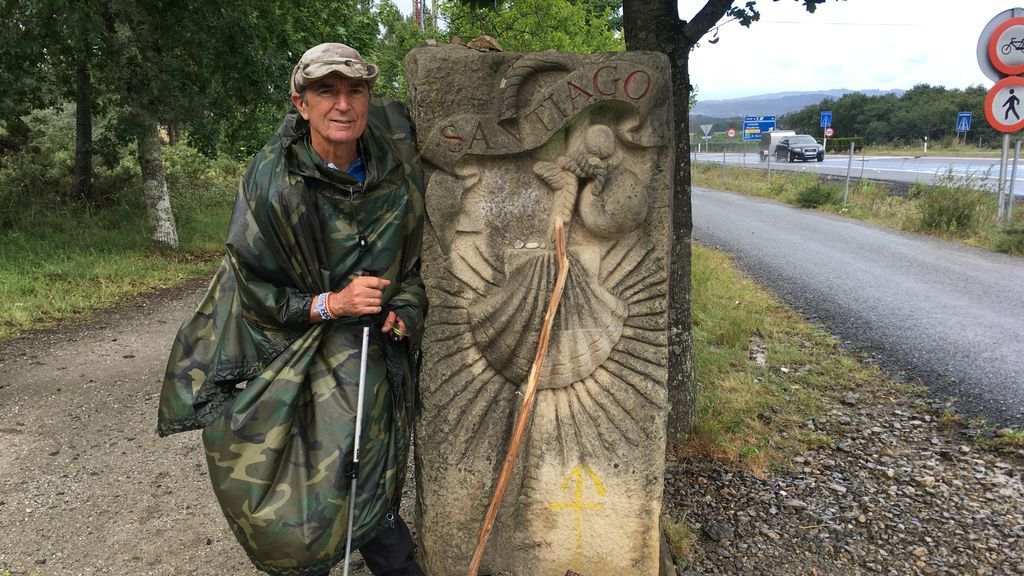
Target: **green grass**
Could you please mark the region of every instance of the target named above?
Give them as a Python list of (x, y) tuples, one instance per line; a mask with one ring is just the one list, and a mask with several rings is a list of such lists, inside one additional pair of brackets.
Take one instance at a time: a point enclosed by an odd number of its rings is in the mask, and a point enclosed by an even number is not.
[(667, 543), (675, 559), (676, 568), (680, 571), (686, 570), (697, 558), (700, 553), (700, 549), (696, 542), (697, 535), (691, 530), (685, 516), (678, 521), (664, 516), (662, 525)]
[[(948, 156), (982, 158), (999, 158), (1002, 150), (995, 148), (978, 148), (976, 140), (974, 145), (970, 144), (955, 146), (950, 142), (942, 143), (937, 145), (930, 142), (926, 156)], [(923, 142), (915, 146), (868, 146), (864, 148), (863, 154), (870, 156), (917, 156), (924, 155)], [(860, 155), (862, 151), (858, 149), (856, 153)]]
[(172, 189), (172, 200), (181, 248), (175, 253), (163, 254), (150, 248), (140, 179), (129, 172), (118, 179), (122, 187), (109, 192), (110, 204), (98, 207), (68, 200), (50, 191), (61, 182), (34, 181), (23, 174), (32, 173), (26, 166), (9, 163), (0, 173), (0, 204), (9, 208), (0, 224), (0, 340), (27, 330), (48, 326), (58, 321), (80, 317), (94, 310), (110, 307), (144, 291), (174, 285), (210, 271), (220, 256), (240, 169), (238, 162), (208, 160), (182, 146), (165, 149), (166, 174)]
[(862, 392), (891, 385), (885, 374), (876, 368), (860, 364), (854, 356), (839, 349), (834, 339), (811, 325), (738, 271), (727, 254), (696, 245), (692, 254), (692, 312), (698, 386), (697, 425), (689, 441), (675, 448), (683, 455), (708, 457), (737, 464), (755, 473), (782, 464), (803, 451), (827, 445), (829, 439), (803, 425), (808, 419), (822, 415), (830, 397), (838, 398), (853, 390)]
[(997, 430), (995, 438), (983, 440), (982, 445), (994, 450), (1012, 452), (1024, 448), (1024, 429), (1016, 430), (1009, 428)]

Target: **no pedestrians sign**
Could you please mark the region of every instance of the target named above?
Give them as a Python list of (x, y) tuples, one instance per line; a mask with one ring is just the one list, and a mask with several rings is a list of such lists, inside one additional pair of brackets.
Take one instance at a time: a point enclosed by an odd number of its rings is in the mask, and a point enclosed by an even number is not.
[(984, 111), (988, 122), (995, 130), (1006, 133), (1012, 133), (1024, 128), (1024, 91), (1024, 78), (1017, 76), (1008, 76), (995, 84), (989, 91), (985, 100)]

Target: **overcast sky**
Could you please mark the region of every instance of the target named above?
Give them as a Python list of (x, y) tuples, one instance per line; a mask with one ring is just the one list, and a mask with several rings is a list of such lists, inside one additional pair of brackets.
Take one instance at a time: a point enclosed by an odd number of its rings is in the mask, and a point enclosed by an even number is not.
[[(703, 42), (690, 56), (691, 81), (697, 85), (699, 100), (725, 99), (773, 92), (839, 89), (909, 89), (920, 82), (960, 89), (980, 83), (987, 88), (994, 84), (980, 71), (976, 53), (978, 38), (983, 28), (996, 15), (1019, 4), (1009, 0), (829, 0), (818, 7), (816, 14), (809, 14), (796, 0), (758, 1), (762, 19), (746, 29), (731, 21), (720, 28), (718, 44)], [(689, 19), (705, 0), (681, 0), (680, 15)], [(402, 11), (411, 12), (412, 0), (397, 0)]]
[[(830, 0), (819, 6), (815, 14), (809, 14), (794, 0), (758, 1), (762, 19), (746, 29), (733, 22), (721, 26), (718, 44), (703, 43), (690, 54), (691, 80), (698, 86), (698, 99), (708, 100), (794, 90), (803, 91), (845, 88), (854, 90), (908, 88), (921, 83), (957, 88), (978, 84), (990, 87), (993, 83), (979, 69), (976, 52), (979, 35), (988, 22), (999, 13), (1016, 6), (1011, 0)], [(688, 0), (681, 3), (681, 16), (688, 5), (690, 12), (696, 11), (698, 2)]]

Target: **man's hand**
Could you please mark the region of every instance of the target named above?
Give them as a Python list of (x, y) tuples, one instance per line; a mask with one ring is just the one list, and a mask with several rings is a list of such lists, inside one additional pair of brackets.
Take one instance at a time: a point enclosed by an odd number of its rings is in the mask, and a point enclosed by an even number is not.
[(335, 317), (348, 316), (359, 316), (379, 313), (382, 309), (382, 290), (390, 284), (390, 280), (369, 276), (360, 276), (354, 278), (351, 283), (339, 292), (333, 292), (328, 295), (328, 305), (330, 313)]
[(384, 333), (391, 333), (393, 340), (398, 341), (405, 337), (407, 334), (405, 325), (401, 318), (393, 311), (389, 311), (389, 312), (381, 330)]

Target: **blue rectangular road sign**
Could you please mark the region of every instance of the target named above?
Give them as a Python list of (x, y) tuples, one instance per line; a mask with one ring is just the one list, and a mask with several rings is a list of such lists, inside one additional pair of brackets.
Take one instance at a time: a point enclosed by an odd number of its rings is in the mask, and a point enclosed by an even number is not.
[(762, 132), (768, 132), (775, 129), (776, 125), (776, 116), (745, 116), (743, 126), (743, 141), (760, 141)]
[(822, 111), (820, 118), (820, 127), (827, 128), (831, 126), (832, 118), (832, 111)]
[(970, 131), (971, 121), (972, 117), (972, 113), (968, 111), (969, 112), (959, 112), (957, 117), (956, 132), (959, 133), (965, 133)]

